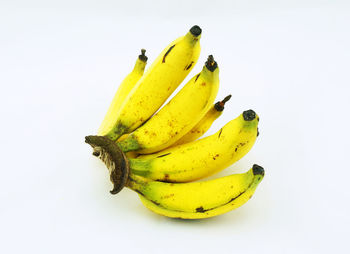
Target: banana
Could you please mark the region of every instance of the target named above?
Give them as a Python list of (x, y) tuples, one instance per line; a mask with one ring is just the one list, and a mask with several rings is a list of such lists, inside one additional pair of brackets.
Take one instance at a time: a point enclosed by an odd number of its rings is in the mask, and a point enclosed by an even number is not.
[(108, 131), (107, 126), (108, 128), (108, 123), (112, 121), (114, 117), (117, 113), (121, 105), (124, 101), (127, 96), (134, 87), (139, 79), (142, 77), (148, 59), (145, 54), (146, 50), (142, 48), (141, 55), (139, 55), (132, 72), (127, 75), (120, 85), (110, 105), (106, 115), (100, 126), (98, 131), (98, 135), (102, 135)]
[(240, 159), (247, 154), (254, 144), (258, 134), (258, 124), (259, 118), (253, 110), (245, 111), (235, 119), (229, 122), (215, 134), (199, 140), (166, 149), (154, 154), (137, 156), (137, 158), (129, 158), (128, 163), (130, 170), (133, 174), (156, 180), (168, 182), (187, 182), (196, 180), (213, 174), (227, 167)]
[(124, 101), (117, 113), (110, 118), (103, 131), (99, 135), (107, 135), (111, 140), (116, 140), (122, 135), (126, 133), (130, 133), (151, 117), (161, 106), (189, 73), (197, 61), (200, 53), (200, 41), (201, 29), (197, 26), (193, 26), (187, 34), (177, 39), (164, 49), (151, 66), (137, 83), (134, 88)]
[(211, 106), (214, 101), (218, 91), (219, 83), (219, 69), (212, 55), (210, 55), (201, 72), (195, 76), (158, 112), (143, 125), (136, 130), (123, 140), (117, 143), (123, 152), (136, 151), (142, 154), (153, 153), (161, 150), (171, 145), (184, 135), (204, 116)]
[(221, 115), (224, 109), (225, 104), (231, 97), (231, 95), (229, 95), (224, 98), (225, 99), (214, 104), (202, 119), (186, 134), (171, 146), (175, 146), (191, 142), (197, 139), (203, 135), (211, 126), (216, 119)]
[(131, 174), (128, 179), (127, 186), (139, 194), (141, 200), (145, 206), (154, 212), (161, 215), (174, 218), (189, 219), (200, 219), (207, 218), (219, 215), (240, 207), (250, 199), (254, 193), (258, 185), (262, 180), (264, 176), (264, 169), (256, 164), (251, 169), (245, 173), (241, 174), (235, 174), (208, 181), (189, 183), (167, 183), (155, 181)]

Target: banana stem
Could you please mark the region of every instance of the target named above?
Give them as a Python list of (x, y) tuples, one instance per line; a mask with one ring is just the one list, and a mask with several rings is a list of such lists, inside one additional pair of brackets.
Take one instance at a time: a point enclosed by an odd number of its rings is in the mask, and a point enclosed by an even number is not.
[(232, 95), (227, 95), (229, 96), (226, 96), (223, 100), (216, 103), (215, 102), (214, 108), (218, 111), (223, 111), (224, 109), (225, 103), (230, 100), (231, 96)]
[(148, 58), (145, 54), (146, 50), (145, 49), (141, 49), (141, 55), (139, 55), (139, 59), (144, 62), (147, 62)]
[(209, 55), (205, 64), (206, 67), (209, 71), (214, 72), (214, 71), (217, 67), (217, 64), (215, 60), (214, 59), (213, 55)]
[(89, 144), (93, 149), (93, 155), (98, 157), (104, 162), (108, 169), (110, 173), (110, 179), (113, 184), (113, 189), (109, 192), (112, 194), (116, 194), (122, 190), (125, 186), (128, 180), (130, 170), (129, 169), (128, 159), (125, 155), (120, 149), (116, 143), (107, 137), (103, 136), (91, 136), (85, 136), (85, 142)]

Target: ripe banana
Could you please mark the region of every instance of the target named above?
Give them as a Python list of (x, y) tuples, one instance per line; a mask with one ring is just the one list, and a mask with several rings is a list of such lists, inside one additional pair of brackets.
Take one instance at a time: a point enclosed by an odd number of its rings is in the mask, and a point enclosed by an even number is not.
[(155, 181), (131, 174), (127, 183), (128, 187), (138, 193), (144, 205), (155, 213), (169, 217), (185, 219), (201, 219), (216, 216), (230, 211), (239, 207), (248, 201), (254, 193), (258, 185), (262, 180), (264, 176), (264, 169), (256, 164), (251, 169), (245, 173), (241, 174), (235, 174), (208, 181), (189, 183), (167, 183)]
[(110, 118), (104, 129), (104, 131), (99, 134), (108, 136), (111, 140), (116, 140), (122, 135), (126, 133), (130, 133), (147, 120), (155, 113), (184, 79), (194, 66), (198, 59), (200, 51), (200, 46), (199, 41), (201, 33), (201, 29), (197, 26), (193, 26), (187, 34), (179, 38), (166, 47), (138, 82), (135, 87), (125, 99), (117, 113)]
[(158, 112), (143, 125), (136, 130), (123, 140), (117, 143), (123, 152), (136, 151), (142, 154), (153, 153), (161, 150), (171, 145), (192, 129), (195, 124), (203, 117), (210, 108), (217, 94), (219, 85), (219, 69), (213, 57), (210, 55), (201, 72), (195, 76)]
[(156, 180), (168, 182), (187, 182), (199, 179), (213, 174), (227, 167), (240, 159), (247, 154), (254, 144), (257, 136), (259, 118), (253, 110), (247, 110), (235, 119), (228, 123), (216, 133), (205, 138), (185, 144), (169, 148), (153, 154), (147, 155), (142, 155), (135, 158), (129, 158), (128, 164), (132, 173), (141, 176)]
[(112, 120), (117, 113), (125, 99), (130, 92), (134, 87), (138, 81), (142, 76), (148, 59), (145, 54), (146, 50), (142, 48), (141, 55), (139, 55), (132, 72), (127, 75), (120, 85), (116, 93), (101, 125), (98, 131), (98, 135), (102, 135), (108, 131), (107, 126), (108, 128), (108, 123)]
[(222, 113), (223, 112), (225, 103), (231, 98), (231, 95), (229, 95), (224, 98), (224, 100), (218, 102), (213, 105), (202, 119), (187, 133), (171, 146), (175, 146), (191, 142), (198, 139), (200, 137), (210, 128), (213, 123)]

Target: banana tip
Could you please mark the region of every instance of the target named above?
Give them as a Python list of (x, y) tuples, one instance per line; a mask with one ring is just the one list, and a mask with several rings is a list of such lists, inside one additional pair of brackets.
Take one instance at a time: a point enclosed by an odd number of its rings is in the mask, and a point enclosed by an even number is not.
[(216, 103), (215, 102), (214, 108), (218, 111), (223, 111), (224, 109), (225, 103), (230, 100), (231, 96), (232, 95), (227, 95), (229, 96), (226, 96), (223, 100)]
[(251, 110), (247, 110), (243, 112), (243, 117), (245, 121), (251, 121), (255, 119), (256, 117), (256, 113), (254, 111), (250, 109)]
[(213, 55), (209, 55), (207, 60), (205, 64), (206, 67), (209, 71), (214, 72), (217, 67), (218, 67), (217, 63), (214, 59)]
[(139, 55), (139, 59), (144, 62), (147, 62), (148, 58), (145, 54), (146, 52), (146, 50), (145, 49), (141, 49), (141, 54)]
[(197, 36), (201, 35), (202, 29), (197, 25), (195, 25), (189, 30), (192, 35), (196, 37), (199, 37)]
[(256, 164), (254, 164), (252, 168), (254, 176), (255, 175), (260, 175), (264, 176), (265, 173), (264, 168)]

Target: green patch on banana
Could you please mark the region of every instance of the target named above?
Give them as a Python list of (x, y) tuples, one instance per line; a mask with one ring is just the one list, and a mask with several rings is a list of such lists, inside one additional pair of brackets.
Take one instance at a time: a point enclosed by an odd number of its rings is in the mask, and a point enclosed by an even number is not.
[(129, 137), (124, 140), (117, 143), (117, 144), (119, 147), (124, 153), (141, 149), (142, 148), (138, 142), (137, 139), (132, 136), (132, 133)]

